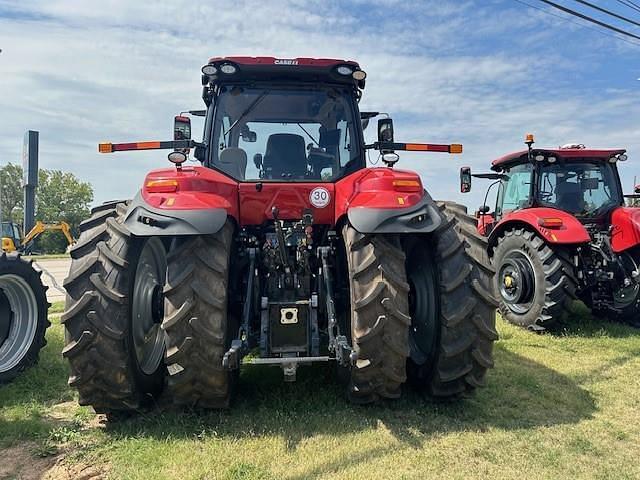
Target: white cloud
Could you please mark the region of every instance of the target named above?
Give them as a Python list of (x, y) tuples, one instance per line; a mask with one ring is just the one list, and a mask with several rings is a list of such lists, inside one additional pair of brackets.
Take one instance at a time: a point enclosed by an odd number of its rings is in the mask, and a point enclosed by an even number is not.
[(640, 101), (636, 89), (577, 88), (610, 51), (630, 57), (630, 48), (590, 34), (574, 41), (575, 26), (568, 26), (566, 35), (557, 29), (558, 20), (502, 2), (403, 2), (384, 0), (355, 2), (284, 0), (269, 1), (163, 2), (148, 3), (113, 0), (100, 2), (38, 1), (0, 3), (0, 162), (19, 161), (23, 134), (27, 128), (41, 131), (41, 167), (71, 170), (94, 185), (97, 201), (133, 196), (148, 169), (167, 166), (163, 152), (98, 155), (96, 143), (105, 140), (115, 141), (169, 139), (172, 116), (183, 109), (200, 108), (199, 68), (210, 56), (236, 54), (351, 58), (359, 61), (368, 74), (368, 84), (361, 108), (387, 111), (395, 117), (397, 139), (466, 143), (463, 158), (404, 154), (400, 166), (418, 170), (436, 197), (463, 200), (475, 206), (481, 200), (482, 186), (478, 184), (470, 197), (457, 194), (457, 170), (462, 163), (485, 169), (492, 158), (521, 147), (524, 133), (534, 131), (543, 145), (557, 145), (574, 140), (590, 144), (628, 146), (631, 160), (622, 172), (632, 176), (634, 153), (640, 151), (638, 128), (631, 120), (640, 118)]

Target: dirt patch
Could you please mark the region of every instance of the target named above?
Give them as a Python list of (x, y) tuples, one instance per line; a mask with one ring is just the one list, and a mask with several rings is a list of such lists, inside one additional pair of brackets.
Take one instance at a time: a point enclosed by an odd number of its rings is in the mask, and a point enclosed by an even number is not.
[(67, 465), (62, 461), (58, 461), (55, 465), (46, 472), (42, 478), (44, 480), (102, 480), (106, 478), (106, 473), (101, 467), (88, 465)]
[(13, 479), (20, 480), (39, 480), (56, 462), (59, 456), (47, 457), (43, 458), (34, 456), (32, 452), (36, 447), (36, 443), (22, 443), (22, 444), (0, 450), (0, 458), (2, 458), (2, 462), (0, 462), (0, 479), (5, 480)]
[(37, 443), (29, 442), (0, 450), (0, 457), (2, 461), (0, 465), (0, 480), (100, 480), (106, 478), (105, 469), (101, 466), (79, 465), (67, 465), (64, 460), (64, 454), (47, 457), (39, 457), (33, 453), (37, 447)]

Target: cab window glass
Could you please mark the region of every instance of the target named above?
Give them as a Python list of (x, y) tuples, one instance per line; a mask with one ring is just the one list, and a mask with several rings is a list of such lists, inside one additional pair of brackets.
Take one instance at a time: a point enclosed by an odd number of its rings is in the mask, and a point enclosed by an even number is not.
[(498, 202), (496, 210), (499, 215), (515, 210), (523, 208), (527, 206), (529, 202), (531, 188), (532, 170), (532, 165), (528, 163), (527, 164), (517, 165), (505, 172), (506, 178), (502, 181), (499, 189)]
[(239, 180), (254, 181), (306, 181), (332, 181), (365, 166), (362, 145), (352, 139), (358, 138), (354, 126), (353, 98), (351, 91), (330, 87), (298, 88), (267, 88), (236, 86), (225, 86), (217, 98), (214, 120), (214, 127), (210, 165)]

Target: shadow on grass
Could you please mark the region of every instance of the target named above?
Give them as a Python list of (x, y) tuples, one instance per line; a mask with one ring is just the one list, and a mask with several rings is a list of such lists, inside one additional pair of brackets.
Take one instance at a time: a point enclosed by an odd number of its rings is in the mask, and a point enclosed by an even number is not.
[(591, 338), (599, 337), (618, 338), (622, 338), (640, 336), (640, 329), (620, 322), (612, 321), (606, 318), (602, 318), (594, 316), (589, 308), (582, 301), (575, 301), (572, 305), (569, 314), (566, 318), (559, 320), (550, 326), (546, 333), (556, 336), (567, 336)]
[(401, 442), (417, 448), (421, 446), (423, 437), (456, 431), (483, 431), (491, 428), (510, 429), (524, 429), (540, 426), (576, 423), (591, 416), (597, 407), (590, 393), (575, 384), (571, 379), (541, 365), (498, 346), (496, 350), (496, 369), (489, 375), (487, 387), (478, 391), (476, 395), (458, 402), (436, 403), (407, 388), (401, 400), (373, 406), (356, 406), (348, 404), (331, 370), (320, 366), (300, 369), (296, 384), (284, 384), (279, 368), (255, 367), (243, 371), (236, 403), (230, 411), (188, 412), (155, 410), (124, 421), (108, 424), (107, 433), (116, 439), (133, 436), (163, 439), (170, 438), (198, 438), (209, 437), (245, 438), (278, 435), (284, 439), (289, 449), (295, 449), (302, 440), (318, 435), (339, 435), (378, 428), (382, 424)]

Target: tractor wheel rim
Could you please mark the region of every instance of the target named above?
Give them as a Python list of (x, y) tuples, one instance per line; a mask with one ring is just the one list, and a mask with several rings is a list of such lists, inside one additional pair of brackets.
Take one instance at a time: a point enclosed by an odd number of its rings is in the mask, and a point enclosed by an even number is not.
[[(614, 307), (623, 309), (635, 303), (640, 293), (640, 285), (634, 281), (630, 285), (621, 287), (613, 292)], [(623, 262), (626, 271), (638, 271), (638, 266), (632, 256), (627, 253), (622, 255), (621, 260)]]
[(164, 311), (164, 297), (162, 292), (165, 284), (167, 264), (165, 249), (161, 241), (155, 237), (146, 242), (138, 260), (134, 282), (131, 312), (131, 330), (136, 360), (141, 371), (148, 376), (156, 372), (162, 361), (165, 348), (164, 333), (160, 327)]
[(501, 297), (511, 311), (521, 315), (526, 313), (532, 308), (536, 287), (535, 276), (532, 265), (528, 257), (523, 252), (517, 251), (508, 253), (501, 265), (498, 277), (499, 285), (499, 290)]
[(412, 359), (419, 364), (425, 363), (431, 359), (434, 353), (438, 336), (438, 297), (437, 284), (432, 270), (423, 262), (417, 262), (408, 266), (407, 278), (410, 287), (409, 294), (409, 313), (412, 320), (410, 332), (410, 339), (412, 346)]
[(0, 276), (0, 289), (7, 301), (2, 303), (0, 310), (1, 321), (7, 333), (6, 337), (0, 346), (0, 373), (6, 372), (16, 367), (24, 358), (32, 346), (37, 330), (39, 314), (35, 293), (25, 279), (16, 275), (10, 274)]

